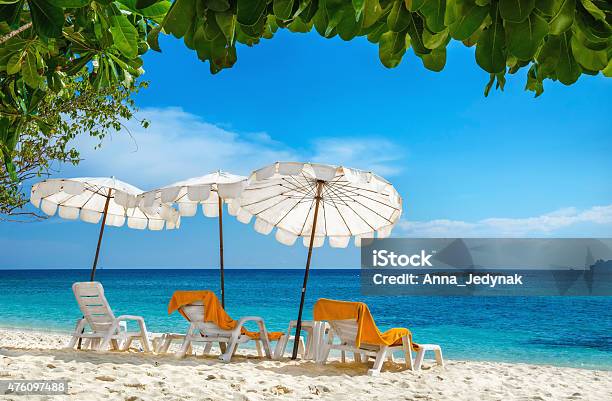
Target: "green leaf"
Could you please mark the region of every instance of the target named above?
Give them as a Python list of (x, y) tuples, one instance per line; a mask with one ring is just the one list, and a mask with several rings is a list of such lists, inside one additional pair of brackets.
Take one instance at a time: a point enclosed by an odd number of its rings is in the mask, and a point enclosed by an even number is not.
[(158, 0), (151, 5), (147, 7), (142, 8), (138, 8), (136, 0), (118, 0), (120, 4), (120, 8), (130, 11), (132, 13), (146, 17), (151, 19), (155, 21), (156, 23), (161, 24), (168, 12), (172, 5), (172, 2), (168, 0)]
[(361, 16), (364, 10), (366, 1), (364, 0), (352, 0), (352, 4), (356, 15), (356, 17), (358, 20)]
[(345, 0), (324, 0), (323, 5), (328, 17), (328, 24), (324, 36), (328, 37), (331, 33), (337, 26), (343, 18), (347, 10), (348, 5), (345, 2)]
[(363, 20), (362, 27), (366, 28), (370, 27), (376, 23), (383, 14), (383, 10), (378, 0), (365, 0), (363, 12)]
[(118, 15), (112, 15), (110, 18), (111, 25), (110, 30), (114, 41), (114, 45), (125, 57), (132, 58), (136, 57), (138, 54), (138, 34), (137, 29), (133, 26), (125, 15), (120, 14)]
[[(581, 10), (576, 13), (574, 23), (571, 28), (574, 32), (579, 28), (580, 33), (584, 36), (585, 44), (598, 45), (605, 43), (607, 49), (608, 40), (612, 37), (612, 28), (607, 22), (603, 22), (594, 18), (591, 14)], [(596, 50), (602, 50), (601, 49), (594, 49)]]
[(579, 41), (586, 47), (592, 50), (600, 51), (601, 50), (606, 50), (608, 47), (608, 40), (600, 38), (592, 34), (592, 30), (588, 28), (584, 29), (578, 24), (574, 24), (572, 27), (572, 37)]
[(559, 35), (569, 29), (572, 24), (574, 19), (575, 9), (576, 5), (575, 0), (555, 0), (555, 7), (554, 5), (552, 16), (549, 22), (550, 33), (554, 35)]
[(63, 9), (52, 4), (46, 0), (29, 0), (30, 12), (34, 28), (41, 37), (50, 38), (59, 38), (62, 34), (62, 28), (64, 24), (64, 14)]
[(23, 55), (20, 53), (16, 53), (12, 56), (11, 56), (7, 63), (7, 67), (6, 68), (7, 74), (12, 75), (19, 73), (20, 70), (21, 72)]
[(566, 32), (561, 35), (560, 40), (560, 55), (556, 70), (556, 74), (559, 81), (566, 85), (570, 85), (577, 81), (581, 73), (581, 69), (574, 57), (570, 43), (570, 38), (571, 34)]
[(537, 65), (532, 65), (528, 72), (527, 77), (527, 82), (525, 88), (527, 90), (534, 92), (536, 97), (540, 96), (544, 92), (542, 80), (537, 73)]
[(255, 25), (260, 19), (266, 8), (267, 2), (266, 0), (237, 0), (237, 22), (242, 25), (249, 26)]
[(273, 0), (273, 9), (274, 15), (278, 18), (282, 20), (287, 20), (291, 18), (294, 5), (294, 0)]
[(476, 47), (476, 61), (481, 68), (490, 73), (500, 73), (504, 71), (506, 66), (505, 45), (505, 35), (502, 20), (500, 17), (497, 4), (491, 4), (491, 12), (493, 20), (490, 26), (485, 29), (478, 40)]
[(305, 23), (309, 24), (316, 13), (318, 8), (318, 0), (300, 0), (300, 5), (298, 9), (297, 13), (299, 13), (299, 18)]
[(359, 21), (356, 18), (354, 10), (351, 6), (347, 5), (345, 8), (342, 19), (337, 26), (337, 30), (338, 34), (343, 40), (347, 41), (351, 40), (359, 34), (361, 26)]
[(499, 0), (499, 9), (501, 17), (506, 21), (514, 22), (516, 23), (524, 21), (531, 13), (535, 6), (535, 0)]
[(433, 32), (442, 32), (445, 28), (444, 20), (445, 18), (446, 4), (446, 0), (426, 0), (419, 10), (421, 14), (425, 17), (425, 22), (428, 28)]
[(537, 56), (537, 61), (540, 68), (541, 73), (549, 76), (554, 74), (561, 55), (561, 42), (559, 36), (555, 36), (549, 35), (542, 46)]
[(143, 9), (148, 7), (151, 6), (159, 1), (160, 0), (136, 0), (135, 7), (138, 9)]
[(612, 77), (612, 59), (610, 59), (607, 66), (602, 72), (604, 76), (608, 77)]
[(303, 21), (301, 17), (299, 17), (294, 19), (291, 23), (287, 25), (287, 28), (292, 32), (307, 33), (308, 31), (309, 33), (312, 28), (312, 22), (307, 23)]
[(555, 1), (557, 0), (536, 0), (535, 3), (535, 8), (538, 10), (543, 14), (547, 16), (552, 16), (554, 11), (555, 5)]
[(414, 12), (418, 11), (424, 4), (426, 0), (404, 0), (405, 2), (406, 7), (409, 11)]
[(450, 34), (454, 39), (463, 41), (469, 38), (482, 24), (484, 20), (489, 13), (489, 7), (481, 7), (470, 1), (463, 9), (461, 14), (449, 27)]
[(207, 8), (213, 11), (218, 12), (224, 12), (229, 10), (230, 9), (230, 5), (228, 1), (229, 0), (206, 0), (206, 4)]
[(175, 0), (163, 21), (162, 24), (164, 31), (173, 35), (177, 38), (185, 36), (195, 17), (195, 0)]
[(235, 14), (228, 11), (224, 12), (215, 13), (215, 17), (217, 24), (224, 35), (228, 44), (234, 43), (235, 34), (236, 26), (236, 19)]
[(602, 50), (598, 51), (587, 48), (582, 42), (577, 39), (576, 35), (573, 34), (570, 42), (573, 55), (575, 59), (583, 68), (594, 71), (599, 71), (605, 69), (608, 63), (608, 59), (606, 50)]
[(369, 42), (373, 43), (377, 43), (380, 41), (380, 37), (386, 32), (388, 32), (388, 27), (386, 23), (382, 22), (371, 27), (371, 31), (368, 33), (367, 38)]
[(444, 45), (448, 42), (449, 38), (448, 33), (448, 28), (440, 32), (435, 34), (430, 32), (429, 30), (424, 30), (423, 35), (423, 42), (426, 48), (430, 49), (434, 49), (440, 47)]
[(431, 52), (424, 44), (422, 39), (423, 35), (424, 27), (423, 21), (418, 13), (414, 13), (410, 12), (410, 20), (407, 29), (407, 33), (409, 34), (412, 47), (414, 52), (418, 55), (423, 54), (427, 54)]
[(53, 0), (53, 4), (56, 6), (64, 8), (79, 8), (83, 7), (87, 5), (92, 1), (90, 0)]
[(594, 18), (603, 22), (607, 21), (606, 20), (606, 16), (604, 12), (599, 8), (590, 0), (581, 0), (581, 2), (586, 11), (591, 14)]
[(157, 26), (156, 26), (148, 33), (147, 38), (147, 43), (149, 44), (150, 48), (154, 50), (154, 51), (161, 52), (162, 51), (159, 45), (159, 35), (161, 31), (161, 26), (159, 25)]
[(37, 55), (31, 52), (27, 52), (26, 56), (23, 63), (22, 70), (22, 75), (24, 80), (26, 84), (32, 88), (38, 88), (41, 82), (42, 78), (38, 73), (37, 62)]
[(434, 49), (429, 54), (419, 55), (425, 67), (430, 70), (436, 72), (442, 71), (445, 65), (446, 61), (446, 47)]
[(390, 31), (385, 33), (380, 37), (379, 48), (379, 57), (383, 65), (388, 68), (393, 68), (399, 65), (406, 50), (406, 32), (396, 32)]
[(18, 2), (11, 4), (0, 5), (0, 21), (4, 21), (10, 26), (14, 25), (19, 19), (19, 17), (22, 11), (23, 7), (24, 0), (19, 0)]
[(533, 13), (520, 23), (507, 22), (505, 28), (508, 42), (507, 44), (509, 52), (513, 55), (522, 60), (529, 60), (534, 57), (544, 38), (548, 32), (548, 24), (544, 18), (535, 13)]
[(387, 24), (390, 30), (394, 32), (400, 32), (406, 29), (410, 21), (410, 14), (402, 1), (396, 1), (393, 6), (387, 18)]
[(86, 52), (72, 62), (68, 68), (64, 71), (67, 75), (73, 75), (79, 72), (88, 63), (92, 60), (94, 54), (91, 52)]

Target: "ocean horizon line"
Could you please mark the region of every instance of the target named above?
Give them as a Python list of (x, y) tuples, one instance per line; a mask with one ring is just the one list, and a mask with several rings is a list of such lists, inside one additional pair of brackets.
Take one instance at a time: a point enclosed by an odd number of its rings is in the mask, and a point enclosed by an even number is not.
[[(220, 267), (106, 267), (102, 268), (97, 268), (96, 272), (107, 270), (220, 270)], [(91, 268), (75, 268), (69, 267), (63, 268), (51, 267), (47, 268), (43, 267), (27, 268), (8, 268), (0, 267), (0, 271), (80, 271), (91, 271)], [(267, 267), (263, 268), (257, 267), (224, 267), (224, 270), (258, 270), (262, 271), (291, 270), (302, 270), (306, 269), (303, 267)], [(361, 267), (311, 267), (310, 270), (361, 270)]]

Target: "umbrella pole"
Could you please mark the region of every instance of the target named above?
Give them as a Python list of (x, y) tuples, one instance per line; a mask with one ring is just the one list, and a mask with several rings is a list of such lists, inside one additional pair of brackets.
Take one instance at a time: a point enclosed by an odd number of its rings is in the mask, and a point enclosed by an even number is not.
[(224, 285), (224, 264), (223, 243), (223, 225), (222, 220), (223, 212), (223, 208), (222, 206), (223, 202), (222, 197), (218, 196), (219, 231), (220, 261), (220, 277), (221, 295), (222, 307), (225, 308)]
[(98, 241), (95, 255), (91, 273), (90, 277), (90, 281), (94, 281), (97, 265), (101, 243), (106, 223), (107, 213), (110, 200), (111, 196), (111, 190), (110, 188), (107, 196), (104, 208), (102, 221), (100, 229)]
[(292, 357), (290, 358), (294, 361), (297, 357), (299, 341), (301, 332), (303, 307), (305, 300), (306, 288), (308, 279), (314, 241), (316, 230), (319, 206), (321, 198), (321, 194), (324, 181), (317, 181), (317, 194), (315, 198), (315, 206), (313, 226), (311, 232), (309, 247), (303, 283), (299, 310), (293, 346)]
[[(111, 196), (111, 189), (109, 189), (109, 192), (106, 198), (100, 230), (97, 246), (93, 264), (90, 276), (90, 281), (94, 281), (98, 258), (102, 239), (104, 231), (108, 208)], [(82, 341), (80, 337), (77, 345), (77, 349), (81, 349)]]

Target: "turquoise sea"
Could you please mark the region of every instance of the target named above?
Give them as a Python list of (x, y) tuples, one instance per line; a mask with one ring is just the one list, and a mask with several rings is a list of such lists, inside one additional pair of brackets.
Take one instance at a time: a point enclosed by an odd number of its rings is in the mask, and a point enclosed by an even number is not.
[[(460, 359), (534, 363), (612, 370), (612, 297), (367, 297), (360, 294), (359, 270), (326, 270), (311, 270), (304, 318), (311, 318), (313, 301), (321, 297), (349, 300), (362, 300), (368, 304), (380, 328), (407, 327), (412, 330), (415, 341), (441, 344), (447, 358)], [(0, 270), (0, 326), (63, 331), (71, 331), (80, 314), (71, 291), (71, 284), (76, 281), (88, 281), (88, 270)], [(178, 289), (211, 289), (219, 293), (219, 270), (152, 269), (124, 270), (102, 269), (97, 274), (97, 279), (103, 283), (107, 297), (116, 314), (136, 314), (144, 316), (150, 331), (184, 331), (187, 323), (178, 314), (167, 316), (166, 307), (172, 292)], [(285, 331), (289, 320), (296, 318), (304, 270), (258, 270), (227, 269), (226, 274), (226, 309), (231, 316), (258, 315), (264, 317), (269, 330)]]

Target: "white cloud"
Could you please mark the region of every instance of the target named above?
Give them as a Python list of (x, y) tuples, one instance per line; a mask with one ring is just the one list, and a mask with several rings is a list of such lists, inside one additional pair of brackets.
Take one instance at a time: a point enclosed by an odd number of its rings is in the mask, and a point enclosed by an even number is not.
[[(473, 222), (469, 222), (443, 219), (427, 221), (412, 221), (402, 220), (399, 224), (397, 234), (413, 237), (509, 237), (550, 236), (567, 234), (572, 235), (598, 232), (597, 228), (605, 228), (608, 233), (612, 233), (612, 205), (596, 206), (583, 210), (575, 208), (564, 208), (539, 216), (523, 218), (488, 218)], [(588, 230), (583, 229), (588, 226)]]
[(94, 149), (96, 142), (92, 138), (79, 137), (77, 145), (84, 160), (74, 170), (67, 167), (60, 174), (68, 172), (79, 175), (106, 176), (113, 175), (143, 188), (150, 188), (190, 177), (201, 175), (219, 169), (246, 175), (255, 169), (279, 160), (315, 161), (373, 170), (382, 175), (391, 175), (401, 170), (396, 164), (399, 154), (395, 145), (387, 140), (370, 137), (358, 137), (343, 139), (330, 137), (313, 139), (297, 146), (291, 146), (264, 132), (238, 133), (233, 131), (226, 125), (210, 123), (177, 107), (169, 108), (148, 108), (140, 111), (137, 116), (148, 120), (152, 123), (146, 130), (133, 120), (126, 123), (132, 137), (123, 132), (113, 134), (105, 139), (100, 149)]
[(402, 149), (398, 148), (397, 145), (390, 141), (378, 138), (351, 138), (347, 139), (343, 138), (324, 138), (315, 141), (315, 154), (312, 159), (313, 161), (331, 164), (339, 164), (333, 160), (342, 160), (342, 164), (358, 167), (366, 163), (368, 169), (374, 171), (378, 174), (385, 176), (390, 176), (398, 174), (401, 170), (401, 166), (399, 162), (404, 156)]

